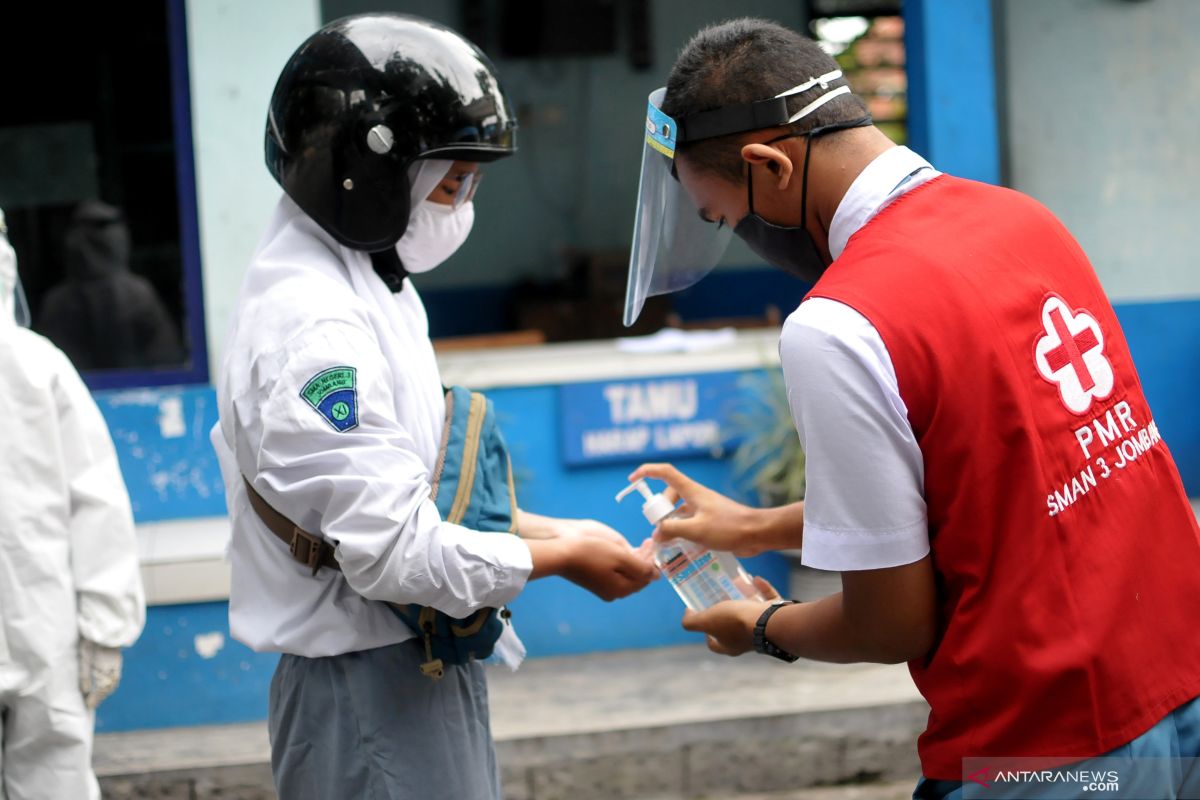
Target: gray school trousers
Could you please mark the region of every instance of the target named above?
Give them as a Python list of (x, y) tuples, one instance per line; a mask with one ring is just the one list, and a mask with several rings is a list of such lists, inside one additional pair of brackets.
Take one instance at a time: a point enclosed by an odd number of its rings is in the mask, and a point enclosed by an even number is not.
[(280, 800), (501, 800), (499, 774), (490, 732), (487, 689), (482, 665), (448, 666), (444, 677), (437, 683), (419, 673), (423, 652), (417, 639), (394, 645), (319, 659), (282, 654), (270, 687), (269, 722), (274, 780)]

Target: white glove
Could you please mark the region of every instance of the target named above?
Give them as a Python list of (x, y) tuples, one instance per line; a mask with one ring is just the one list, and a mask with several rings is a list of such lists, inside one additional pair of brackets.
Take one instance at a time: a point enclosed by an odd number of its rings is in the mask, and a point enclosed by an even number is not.
[(110, 695), (116, 690), (120, 682), (122, 667), (122, 654), (120, 649), (101, 646), (86, 639), (79, 639), (79, 665), (80, 687), (87, 707), (94, 710)]

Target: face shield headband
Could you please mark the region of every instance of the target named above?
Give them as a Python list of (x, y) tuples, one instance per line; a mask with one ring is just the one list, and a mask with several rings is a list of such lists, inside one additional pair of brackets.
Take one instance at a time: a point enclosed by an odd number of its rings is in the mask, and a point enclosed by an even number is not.
[[(685, 143), (795, 123), (838, 97), (852, 93), (839, 69), (810, 79), (769, 99), (696, 113), (676, 120), (661, 111), (665, 87), (650, 94), (645, 125), (643, 154), (623, 321), (628, 327), (636, 321), (647, 298), (686, 289), (706, 276), (721, 258), (733, 233), (727, 226), (717, 226), (700, 217), (697, 208), (675, 176), (676, 149)], [(816, 95), (795, 113), (788, 113), (788, 99), (808, 93)]]

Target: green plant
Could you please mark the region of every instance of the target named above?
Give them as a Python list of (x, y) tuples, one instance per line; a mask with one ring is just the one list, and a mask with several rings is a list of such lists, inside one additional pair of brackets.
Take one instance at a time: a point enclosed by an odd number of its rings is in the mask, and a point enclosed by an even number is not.
[(737, 405), (729, 415), (725, 439), (737, 442), (732, 458), (735, 481), (754, 492), (763, 506), (783, 505), (803, 499), (805, 491), (805, 457), (793, 424), (783, 376), (780, 369), (768, 369), (748, 373), (739, 380), (740, 395)]

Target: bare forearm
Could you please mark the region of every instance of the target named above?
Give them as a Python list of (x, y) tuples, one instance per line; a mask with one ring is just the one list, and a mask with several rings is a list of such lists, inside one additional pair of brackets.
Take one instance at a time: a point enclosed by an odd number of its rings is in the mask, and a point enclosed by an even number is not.
[(518, 508), (517, 517), (517, 532), (520, 537), (527, 540), (534, 539), (549, 539), (557, 535), (554, 527), (557, 520), (541, 515), (526, 511)]
[[(861, 662), (898, 663), (922, 657), (935, 645), (937, 624), (936, 591), (931, 559), (927, 557), (908, 565), (842, 573), (843, 591), (812, 603), (792, 604), (776, 609), (766, 625), (765, 637), (777, 647), (803, 658), (838, 663)], [(753, 648), (753, 634), (757, 621), (770, 606), (769, 602), (739, 600), (722, 602), (702, 612), (688, 612), (682, 621), (685, 629), (707, 634), (710, 650), (737, 656)]]
[(803, 519), (803, 511), (804, 505), (802, 501), (784, 506), (755, 510), (750, 523), (747, 539), (752, 543), (756, 552), (760, 552), (790, 549), (800, 549), (802, 545)]
[(851, 663), (871, 660), (866, 648), (858, 640), (844, 618), (841, 592), (814, 602), (792, 605), (778, 610), (769, 620), (765, 636), (773, 643), (788, 652), (807, 659), (837, 663)]
[(766, 637), (780, 648), (807, 659), (837, 663), (871, 662), (878, 663), (900, 663), (918, 657), (929, 648), (923, 636), (885, 630), (883, 625), (857, 622), (848, 616), (841, 592), (815, 602), (792, 605), (778, 610), (768, 622)]
[(531, 554), (532, 570), (528, 580), (533, 580), (563, 574), (567, 567), (571, 557), (571, 544), (557, 539), (532, 538), (524, 540)]

